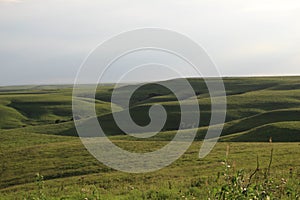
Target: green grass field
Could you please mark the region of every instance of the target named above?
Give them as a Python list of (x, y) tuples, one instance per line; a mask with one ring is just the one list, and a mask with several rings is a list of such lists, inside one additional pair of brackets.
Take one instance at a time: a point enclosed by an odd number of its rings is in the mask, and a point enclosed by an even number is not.
[[(255, 194), (258, 199), (300, 199), (300, 77), (254, 77), (252, 78), (224, 78), (227, 95), (227, 103), (228, 107), (226, 120), (220, 141), (209, 155), (203, 159), (198, 158), (199, 149), (208, 127), (210, 118), (210, 98), (204, 80), (194, 79), (189, 80), (197, 95), (201, 116), (194, 143), (182, 157), (169, 166), (156, 172), (141, 174), (122, 173), (107, 167), (92, 157), (82, 144), (77, 135), (72, 116), (72, 85), (56, 86), (22, 86), (0, 87), (0, 199), (189, 199), (255, 199)], [(122, 104), (111, 103), (112, 84), (97, 89), (95, 108), (100, 124), (113, 142), (122, 148), (135, 152), (147, 152), (160, 148), (173, 138), (179, 125), (181, 115), (178, 101), (169, 90), (154, 83), (142, 87), (134, 93), (130, 103), (130, 111), (135, 122), (140, 125), (149, 124), (148, 109), (157, 102), (166, 108), (168, 115), (167, 121), (161, 132), (155, 136), (145, 139), (137, 139), (125, 135), (117, 126), (112, 117), (111, 106), (115, 107), (118, 112), (124, 112)], [(91, 104), (91, 100), (83, 95), (81, 104)], [(252, 180), (248, 179), (257, 167), (257, 155), (260, 170), (254, 174)], [(183, 101), (188, 105), (190, 96)], [(226, 153), (229, 145), (230, 151), (227, 157)], [(272, 158), (271, 166), (268, 170), (270, 158)], [(121, 89), (131, 88), (130, 84)], [(269, 155), (274, 148), (273, 157)], [(170, 80), (175, 85), (177, 80)], [(248, 194), (245, 198), (241, 194)], [(273, 142), (269, 143), (271, 137)]]

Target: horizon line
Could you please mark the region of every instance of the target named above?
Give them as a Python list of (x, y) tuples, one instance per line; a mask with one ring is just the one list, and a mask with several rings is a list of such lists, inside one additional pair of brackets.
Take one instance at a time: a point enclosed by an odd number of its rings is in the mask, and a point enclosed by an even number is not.
[[(215, 77), (217, 76), (205, 77), (185, 77), (183, 78), (190, 79), (195, 79), (214, 78), (223, 78), (221, 79), (228, 78), (271, 78), (290, 77), (300, 77), (300, 74), (288, 74), (284, 75), (235, 75), (221, 76)], [(70, 83), (36, 83), (20, 84), (16, 84), (0, 85), (0, 87), (9, 87), (28, 86), (57, 86), (70, 85), (74, 85), (75, 80), (74, 82)], [(171, 78), (169, 79), (161, 80), (147, 81), (142, 82), (138, 81), (136, 81), (120, 83), (118, 84), (132, 84), (149, 83), (173, 80), (180, 79), (182, 78)], [(102, 83), (97, 83), (100, 84), (116, 84), (116, 82), (104, 82)], [(84, 83), (81, 85), (92, 85), (95, 83)]]

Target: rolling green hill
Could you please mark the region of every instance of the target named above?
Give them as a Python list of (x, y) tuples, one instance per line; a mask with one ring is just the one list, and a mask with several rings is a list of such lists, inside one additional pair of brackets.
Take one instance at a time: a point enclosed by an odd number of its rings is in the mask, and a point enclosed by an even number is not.
[[(42, 199), (41, 194), (50, 196), (54, 199), (181, 199), (185, 196), (192, 198), (196, 196), (208, 197), (211, 192), (216, 190), (212, 188), (222, 183), (213, 177), (222, 170), (227, 144), (231, 149), (231, 159), (233, 163), (251, 174), (256, 166), (257, 154), (263, 161), (259, 164), (263, 167), (268, 165), (269, 150), (274, 147), (274, 159), (272, 165), (273, 175), (280, 180), (289, 178), (294, 181), (288, 185), (294, 196), (300, 194), (298, 181), (300, 176), (299, 166), (300, 118), (300, 77), (255, 77), (251, 78), (224, 78), (227, 95), (227, 114), (220, 142), (205, 159), (198, 159), (198, 153), (209, 124), (211, 104), (207, 88), (203, 80), (199, 79), (188, 79), (196, 93), (201, 114), (201, 120), (198, 127), (194, 127), (197, 131), (196, 140), (188, 151), (178, 160), (168, 167), (153, 173), (132, 175), (116, 171), (103, 165), (90, 155), (78, 138), (72, 115), (72, 85), (0, 87), (0, 199)], [(139, 88), (133, 95), (130, 101), (130, 112), (134, 121), (141, 126), (146, 125), (150, 122), (148, 111), (151, 106), (158, 103), (164, 106), (168, 115), (167, 121), (161, 132), (151, 138), (139, 139), (125, 135), (117, 126), (113, 119), (111, 105), (115, 108), (116, 112), (125, 112), (123, 102), (111, 102), (112, 84), (98, 87), (96, 95), (95, 108), (99, 121), (105, 132), (115, 144), (125, 149), (135, 152), (147, 152), (160, 148), (173, 138), (180, 123), (180, 106), (172, 92), (156, 83), (150, 83)], [(44, 176), (45, 188), (41, 189), (40, 182), (36, 183), (35, 173), (40, 173)], [(91, 105), (92, 99), (83, 93), (79, 102), (83, 105)], [(127, 85), (116, 90), (124, 93), (133, 86)], [(187, 107), (190, 103), (190, 96), (186, 96), (183, 102)], [(177, 80), (170, 80), (170, 84), (177, 84)], [(81, 115), (86, 116), (88, 112), (82, 111)], [(267, 143), (271, 137), (273, 144)], [(100, 193), (101, 197), (94, 198)]]
[[(274, 126), (278, 123), (277, 127), (284, 122), (295, 122), (300, 121), (300, 94), (299, 83), (300, 77), (255, 77), (251, 78), (224, 78), (224, 82), (227, 94), (227, 114), (223, 132), (223, 136), (232, 135), (229, 140), (236, 141), (240, 138), (244, 141), (261, 141), (261, 138), (250, 138), (249, 132), (254, 129), (259, 132), (263, 131)], [(4, 130), (9, 129), (22, 128), (24, 132), (28, 132), (70, 136), (77, 136), (73, 123), (72, 112), (72, 86), (68, 85), (64, 86), (34, 86), (0, 87), (0, 128)], [(150, 83), (139, 88), (133, 95), (130, 101), (130, 112), (133, 119), (139, 125), (147, 125), (150, 121), (148, 114), (149, 108), (155, 104), (160, 104), (164, 106), (167, 111), (168, 115), (167, 121), (162, 131), (169, 135), (172, 131), (177, 129), (180, 123), (180, 107), (178, 101), (171, 91), (160, 85), (155, 83)], [(112, 136), (124, 134), (115, 123), (111, 111), (111, 104), (121, 113), (123, 109), (122, 101), (111, 103), (110, 99), (113, 89), (113, 85), (106, 85), (98, 88), (96, 95), (96, 109), (99, 121), (106, 134)], [(201, 112), (201, 120), (199, 123), (199, 132), (198, 139), (203, 138), (205, 127), (209, 125), (211, 115), (210, 110), (211, 105), (209, 95), (204, 81), (200, 79), (188, 79), (197, 94), (199, 105)], [(286, 135), (294, 133), (294, 129), (285, 128), (281, 130), (283, 136), (278, 138), (278, 142), (291, 141), (290, 137), (286, 138)], [(82, 100), (82, 104), (91, 104), (91, 99), (83, 95)], [(121, 92), (125, 92), (133, 86), (128, 85), (118, 89)], [(183, 102), (188, 105), (189, 103), (188, 95)], [(293, 141), (300, 141), (299, 136), (295, 136)], [(170, 84), (177, 84), (176, 80), (170, 80)], [(241, 137), (240, 135), (247, 133), (248, 137)], [(176, 85), (180, 92), (181, 85)], [(235, 134), (240, 137), (234, 139)], [(268, 134), (272, 138), (272, 132)]]

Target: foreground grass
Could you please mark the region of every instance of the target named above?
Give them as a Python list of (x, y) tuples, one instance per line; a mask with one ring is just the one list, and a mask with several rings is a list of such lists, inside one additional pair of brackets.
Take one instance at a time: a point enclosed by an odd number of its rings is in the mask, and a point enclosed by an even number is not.
[[(71, 139), (67, 142), (61, 142), (53, 141), (48, 144), (40, 145), (26, 145), (22, 148), (17, 148), (13, 150), (2, 150), (2, 161), (4, 153), (5, 168), (1, 174), (1, 182), (0, 199), (110, 199), (208, 199), (212, 199), (232, 193), (231, 189), (240, 194), (244, 194), (240, 189), (246, 188), (250, 176), (257, 167), (257, 155), (259, 159), (259, 171), (253, 176), (249, 190), (249, 194), (257, 196), (269, 193), (265, 197), (270, 196), (279, 199), (294, 199), (299, 198), (300, 163), (299, 152), (300, 143), (219, 143), (207, 157), (201, 160), (197, 157), (201, 142), (194, 142), (190, 149), (178, 160), (169, 166), (156, 172), (143, 174), (129, 174), (115, 171), (103, 165), (89, 155), (78, 139)], [(121, 141), (113, 141), (120, 146), (131, 151), (140, 152), (154, 150), (166, 144), (166, 142), (155, 142)], [(269, 177), (265, 177), (270, 159), (270, 150), (274, 149), (271, 168)], [(226, 157), (227, 145), (230, 145), (230, 153)], [(43, 178), (35, 177), (37, 173), (43, 174)]]

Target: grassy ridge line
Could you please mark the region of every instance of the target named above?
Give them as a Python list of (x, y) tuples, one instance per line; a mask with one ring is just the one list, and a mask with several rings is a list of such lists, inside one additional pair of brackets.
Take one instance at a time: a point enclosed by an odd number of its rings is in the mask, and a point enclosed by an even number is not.
[(16, 109), (8, 107), (9, 106), (0, 105), (0, 128), (9, 129), (24, 126), (22, 125), (26, 125), (22, 122), (28, 120), (28, 118), (24, 116), (19, 112)]
[[(263, 113), (248, 117), (243, 118), (238, 120), (231, 121), (224, 124), (224, 128), (221, 136), (230, 135), (234, 135), (239, 134), (242, 132), (246, 132), (259, 127), (269, 124), (273, 124), (276, 122), (294, 122), (298, 125), (300, 113), (300, 109), (284, 109), (282, 110), (268, 111)], [(300, 125), (292, 127), (291, 129), (285, 128), (287, 129), (280, 129), (282, 134), (280, 136), (279, 131), (274, 132), (274, 137), (276, 142), (289, 142), (291, 141), (296, 142), (300, 141), (299, 135), (295, 133), (300, 130)], [(157, 135), (153, 137), (146, 139), (149, 140), (168, 140), (172, 139), (177, 132), (171, 130), (169, 131), (162, 131)], [(199, 127), (197, 133), (196, 140), (201, 140), (205, 137), (208, 127)], [(272, 131), (268, 131), (268, 138), (265, 136), (261, 138), (254, 137), (253, 139), (248, 137), (249, 141), (253, 141), (254, 142), (256, 138), (258, 142), (259, 141), (268, 141), (269, 137), (272, 137)], [(117, 133), (121, 132), (114, 123), (109, 127), (109, 130), (113, 130)], [(134, 140), (134, 139), (128, 136), (121, 136), (117, 138), (120, 138)], [(257, 132), (267, 130), (265, 129), (257, 129)], [(101, 125), (101, 120), (105, 120), (105, 118), (100, 118), (100, 123)], [(242, 141), (246, 142), (246, 137), (244, 137)], [(110, 117), (107, 121), (111, 121)], [(291, 123), (287, 123), (288, 126)], [(232, 141), (238, 141), (237, 139)], [(106, 115), (102, 117), (107, 117)], [(263, 135), (263, 131), (261, 134)], [(234, 137), (228, 137), (233, 138)]]
[(276, 122), (293, 121), (299, 121), (300, 111), (299, 107), (295, 109), (285, 109), (266, 112), (252, 116), (230, 122), (228, 122), (225, 126), (222, 134), (225, 135), (246, 131), (263, 125), (272, 123)]
[[(2, 100), (0, 107), (0, 118), (2, 119), (0, 122), (0, 127), (5, 129), (10, 128), (16, 128), (24, 126), (51, 124), (57, 120), (62, 121), (70, 121), (72, 117), (72, 112), (71, 97), (63, 94), (45, 94), (41, 95), (7, 95), (2, 97), (0, 101)], [(96, 100), (96, 110), (98, 116), (111, 112), (111, 103)], [(91, 104), (90, 99), (86, 99), (82, 98), (82, 104)], [(117, 110), (122, 110), (117, 105), (113, 105)]]
[(273, 142), (299, 142), (300, 140), (300, 122), (298, 121), (287, 121), (285, 122), (270, 123), (257, 127), (253, 128), (249, 130), (237, 133), (236, 133), (221, 137), (220, 141), (242, 142), (267, 142), (271, 137)]
[[(300, 126), (300, 121), (286, 121), (282, 122), (270, 123), (250, 129), (248, 130), (221, 136), (219, 141), (234, 142), (268, 142), (270, 138), (273, 138), (273, 142), (300, 142), (300, 131), (299, 133)], [(178, 131), (164, 131), (166, 132), (161, 132), (154, 136), (150, 138), (144, 139), (137, 139), (130, 136), (111, 136), (112, 140), (117, 140), (140, 141), (170, 141), (175, 135)], [(206, 135), (208, 127), (197, 128), (197, 134), (195, 140), (198, 141), (202, 141)], [(190, 129), (181, 131), (182, 133), (190, 131)]]
[[(299, 77), (267, 77), (262, 78), (225, 78), (224, 81), (228, 94), (228, 109), (225, 127), (224, 134), (233, 134), (248, 130), (260, 125), (274, 122), (284, 121), (299, 121), (298, 115), (296, 111), (280, 111), (284, 109), (295, 110), (300, 107), (300, 92), (297, 83)], [(24, 130), (39, 133), (63, 135), (76, 136), (76, 132), (72, 122), (62, 122), (71, 120), (71, 88), (67, 88), (57, 89), (58, 86), (36, 86), (34, 90), (40, 89), (41, 94), (7, 94), (3, 93), (0, 97), (0, 128), (13, 128), (27, 126)], [(160, 103), (165, 106), (169, 114), (169, 120), (163, 130), (164, 133), (177, 129), (180, 117), (180, 111), (178, 106), (178, 102), (173, 101), (175, 97), (171, 95), (169, 91), (155, 84), (151, 84), (142, 87), (134, 94), (131, 104), (131, 110), (134, 120), (141, 125), (146, 125), (150, 120), (147, 114), (149, 107), (156, 103)], [(119, 135), (123, 133), (115, 125), (110, 112), (110, 95), (112, 91), (112, 86), (100, 87), (96, 94), (96, 108), (100, 123), (105, 128), (108, 135)], [(199, 98), (199, 104), (201, 111), (201, 118), (200, 127), (204, 127), (208, 125), (210, 117), (210, 100), (207, 96), (205, 84), (203, 80), (195, 79), (189, 79)], [(45, 91), (50, 91), (50, 89), (55, 89), (57, 93), (44, 94)], [(90, 103), (88, 98), (83, 98), (83, 104)], [(198, 139), (203, 135), (201, 130)], [(175, 79), (169, 82), (176, 83)], [(55, 120), (60, 123), (54, 124)], [(28, 89), (21, 90), (29, 92)], [(281, 88), (285, 88), (285, 90), (278, 90)], [(190, 102), (187, 98), (186, 103)], [(291, 86), (288, 90), (287, 86)]]

